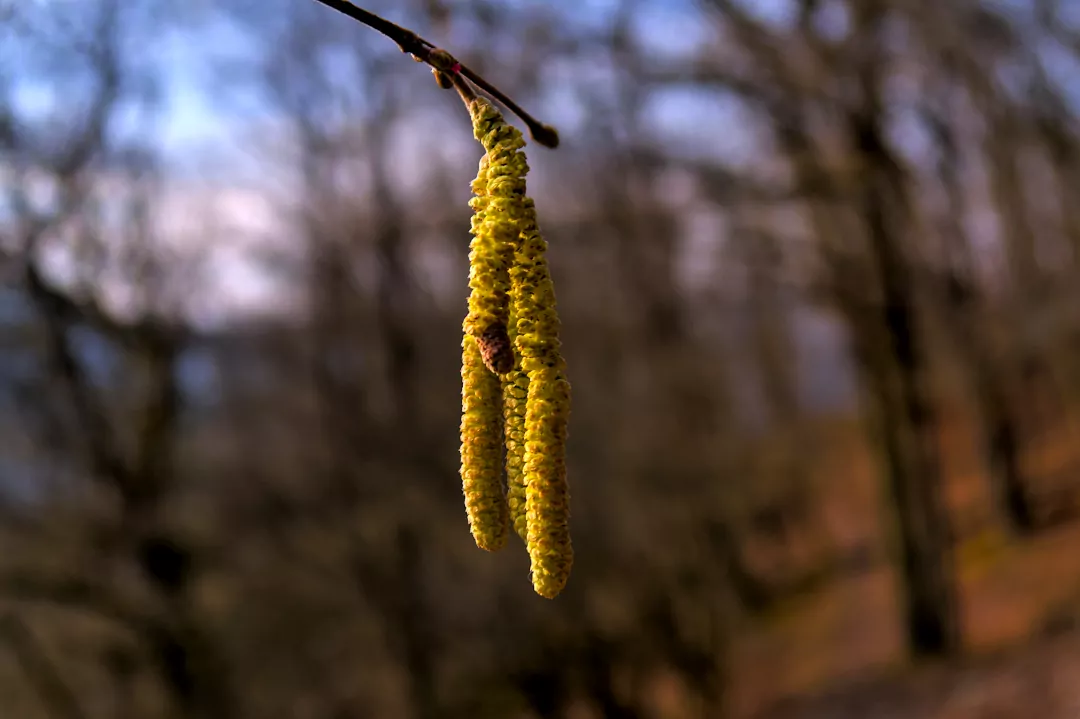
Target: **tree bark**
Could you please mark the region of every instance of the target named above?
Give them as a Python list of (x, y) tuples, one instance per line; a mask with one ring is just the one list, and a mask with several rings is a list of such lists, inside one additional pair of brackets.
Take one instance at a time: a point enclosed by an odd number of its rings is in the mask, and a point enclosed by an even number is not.
[(862, 19), (868, 32), (863, 42), (870, 46), (859, 67), (863, 102), (849, 117), (849, 129), (860, 167), (858, 208), (868, 236), (870, 254), (882, 289), (873, 318), (883, 330), (883, 336), (871, 345), (864, 344), (863, 356), (877, 400), (876, 422), (882, 435), (888, 470), (888, 481), (895, 504), (905, 610), (905, 627), (910, 651), (914, 656), (954, 654), (959, 648), (955, 583), (950, 560), (948, 521), (941, 493), (942, 479), (937, 445), (935, 412), (925, 384), (926, 358), (916, 321), (912, 273), (901, 244), (901, 229), (910, 217), (905, 195), (903, 172), (884, 139), (881, 125), (880, 84), (875, 36), (882, 14), (866, 5)]

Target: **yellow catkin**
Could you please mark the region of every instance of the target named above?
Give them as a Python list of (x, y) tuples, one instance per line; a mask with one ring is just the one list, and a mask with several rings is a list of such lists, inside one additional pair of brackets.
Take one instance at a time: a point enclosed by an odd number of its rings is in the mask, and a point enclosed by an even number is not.
[(461, 448), (461, 477), (466, 508), (471, 531), (478, 547), (488, 551), (496, 551), (505, 545), (508, 532), (507, 504), (502, 485), (502, 446), (504, 437), (501, 414), (501, 386), (499, 378), (485, 367), (476, 339), (467, 334), (463, 338)]
[(524, 471), (525, 441), (525, 426), (528, 384), (528, 374), (516, 367), (512, 372), (504, 376), (502, 384), (506, 451), (507, 498), (511, 522), (517, 534), (527, 543), (526, 506), (526, 496)]
[(466, 332), (478, 340), (485, 364), (493, 372), (504, 374), (513, 368), (513, 352), (507, 329), (509, 311), (510, 267), (513, 263), (520, 233), (519, 229), (523, 212), (524, 176), (528, 169), (523, 153), (524, 140), (516, 129), (506, 123), (497, 109), (486, 100), (477, 100), (470, 105), (475, 137), (482, 143), (486, 151), (473, 186), (476, 196), (470, 203), (474, 210), (470, 259), (470, 287), (469, 312), (463, 325)]
[[(489, 435), (484, 434), (484, 460), (466, 452), (466, 417), (462, 424), (462, 475), (467, 485), (478, 476), (475, 469), (483, 467), (484, 489), (468, 512), (478, 544), (482, 543), (476, 528), (501, 515), (504, 528), (507, 512), (528, 546), (534, 588), (539, 595), (552, 599), (564, 589), (574, 560), (569, 531), (569, 500), (565, 456), (571, 393), (561, 352), (554, 290), (546, 262), (546, 244), (539, 232), (534, 203), (526, 195), (525, 177), (529, 169), (523, 151), (524, 139), (486, 98), (479, 98), (470, 103), (475, 135), (487, 151), (473, 186), (476, 196), (470, 204), (474, 209), (470, 280), (469, 314), (464, 323), (466, 348), (463, 369), (491, 369), (483, 377), (501, 376), (502, 441), (506, 448), (507, 494), (504, 499), (490, 480)], [(463, 409), (488, 422), (490, 381), (485, 379), (483, 391), (463, 392)], [(474, 387), (479, 386), (479, 375), (471, 374)]]
[(566, 443), (570, 393), (569, 383), (554, 369), (545, 368), (531, 373), (527, 403), (525, 438), (526, 445), (524, 471), (526, 479), (527, 542), (531, 561), (534, 590), (543, 597), (553, 598), (561, 592), (569, 577), (573, 561), (569, 530), (569, 505), (564, 448)]
[(532, 200), (526, 198), (521, 238), (514, 269), (515, 348), (520, 359), (521, 369), (529, 376), (524, 434), (525, 443), (524, 462), (527, 540), (531, 561), (534, 588), (541, 596), (553, 598), (564, 588), (572, 568), (573, 556), (569, 527), (569, 493), (566, 475), (565, 453), (571, 396), (569, 383), (565, 376), (565, 364), (560, 352), (559, 324), (554, 290), (546, 260), (546, 243), (540, 233)]

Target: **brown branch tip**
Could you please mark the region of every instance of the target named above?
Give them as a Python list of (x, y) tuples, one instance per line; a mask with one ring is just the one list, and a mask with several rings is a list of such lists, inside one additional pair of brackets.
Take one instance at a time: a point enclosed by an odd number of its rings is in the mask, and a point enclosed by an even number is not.
[(357, 6), (346, 0), (315, 0), (318, 2), (378, 31), (395, 42), (403, 52), (411, 55), (419, 62), (423, 62), (430, 66), (439, 86), (444, 89), (455, 88), (467, 105), (470, 97), (475, 97), (474, 85), (485, 92), (521, 119), (526, 125), (532, 139), (540, 145), (553, 149), (559, 146), (559, 134), (553, 126), (538, 121), (501, 91), (478, 74), (458, 61), (448, 52), (438, 47), (411, 31)]

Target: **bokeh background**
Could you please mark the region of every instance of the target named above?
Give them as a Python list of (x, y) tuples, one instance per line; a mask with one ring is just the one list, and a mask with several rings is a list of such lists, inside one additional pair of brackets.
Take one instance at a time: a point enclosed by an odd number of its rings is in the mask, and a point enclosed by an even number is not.
[(451, 51), (562, 133), (558, 151), (529, 146), (530, 186), (549, 245), (574, 396), (569, 455), (576, 565), (568, 589), (554, 602), (532, 594), (526, 553), (516, 539), (498, 555), (477, 551), (468, 532), (458, 475), (460, 330), (466, 302), (470, 183), (481, 155), (460, 102), (384, 37), (311, 0), (0, 0), (0, 715), (14, 719), (307, 718), (1072, 717), (1080, 710), (1080, 427), (1080, 4), (1066, 0), (370, 0), (363, 4)]

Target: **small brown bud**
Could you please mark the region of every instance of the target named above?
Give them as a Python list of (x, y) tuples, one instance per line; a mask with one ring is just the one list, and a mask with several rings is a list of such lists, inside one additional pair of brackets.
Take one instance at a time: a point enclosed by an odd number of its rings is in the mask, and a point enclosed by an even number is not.
[(492, 372), (498, 375), (504, 374), (513, 369), (514, 365), (513, 347), (504, 324), (496, 323), (489, 326), (477, 341), (485, 366)]
[(454, 87), (454, 83), (451, 77), (447, 73), (443, 72), (436, 68), (432, 68), (432, 72), (438, 85), (443, 89), (451, 89)]
[(431, 66), (445, 73), (453, 73), (458, 66), (457, 60), (448, 52), (440, 48), (432, 48), (428, 55), (428, 61)]

